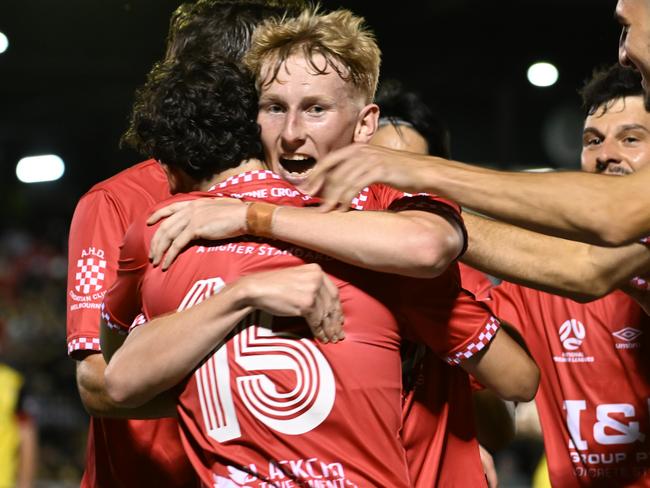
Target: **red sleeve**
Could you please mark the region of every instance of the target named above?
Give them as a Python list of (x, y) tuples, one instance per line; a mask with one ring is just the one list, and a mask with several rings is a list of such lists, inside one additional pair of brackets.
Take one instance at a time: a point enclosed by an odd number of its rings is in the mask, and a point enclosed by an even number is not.
[(462, 288), (470, 292), (477, 300), (481, 301), (490, 300), (490, 292), (494, 285), (490, 280), (486, 274), (462, 263), (458, 263), (461, 279), (461, 284)]
[(485, 303), (475, 300), (471, 294), (464, 290), (447, 291), (450, 287), (445, 285), (444, 281), (428, 287), (425, 282), (433, 282), (437, 280), (410, 280), (406, 286), (402, 286), (401, 298), (407, 297), (403, 311), (404, 319), (415, 339), (426, 344), (440, 357), (450, 364), (458, 364), (484, 348), (492, 339), (500, 326), (499, 322)]
[(99, 351), (99, 324), (101, 303), (108, 287), (114, 280), (116, 273), (119, 245), (126, 229), (126, 224), (123, 220), (118, 206), (108, 193), (102, 191), (94, 191), (83, 196), (76, 208), (71, 224), (69, 238), (67, 300), (67, 332), (68, 354), (73, 356), (80, 351)]
[(528, 311), (528, 304), (522, 287), (505, 281), (490, 290), (490, 304), (495, 313), (499, 318), (515, 327), (521, 334), (525, 336), (525, 332), (530, 320), (530, 315)]
[(375, 184), (363, 190), (361, 194), (353, 201), (353, 208), (369, 210), (388, 210), (396, 212), (411, 210), (415, 210), (433, 213), (441, 216), (456, 223), (463, 234), (463, 247), (459, 256), (463, 254), (467, 247), (467, 232), (461, 214), (461, 208), (455, 202), (427, 193), (412, 194), (400, 191), (383, 184)]
[(145, 272), (149, 265), (148, 252), (148, 241), (145, 234), (147, 226), (142, 218), (136, 220), (128, 229), (121, 247), (116, 280), (106, 294), (102, 307), (102, 316), (109, 328), (122, 332), (126, 334), (142, 310), (141, 287)]

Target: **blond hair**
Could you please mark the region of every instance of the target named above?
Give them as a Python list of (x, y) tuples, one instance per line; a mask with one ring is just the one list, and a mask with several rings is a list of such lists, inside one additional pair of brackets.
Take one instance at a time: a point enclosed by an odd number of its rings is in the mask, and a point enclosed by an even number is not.
[[(378, 82), (381, 54), (374, 35), (367, 27), (363, 18), (356, 16), (348, 10), (340, 9), (326, 14), (320, 13), (317, 6), (305, 10), (296, 18), (269, 19), (257, 27), (253, 34), (250, 49), (244, 58), (244, 63), (254, 73), (259, 90), (263, 84), (270, 84), (275, 80), (282, 65), (292, 54), (301, 53), (315, 73), (323, 75), (330, 66), (346, 82), (350, 81), (357, 93), (363, 96), (365, 104), (373, 101)], [(271, 75), (262, 80), (262, 64), (267, 61), (272, 61)], [(318, 53), (326, 59), (326, 66), (316, 66), (314, 58)]]

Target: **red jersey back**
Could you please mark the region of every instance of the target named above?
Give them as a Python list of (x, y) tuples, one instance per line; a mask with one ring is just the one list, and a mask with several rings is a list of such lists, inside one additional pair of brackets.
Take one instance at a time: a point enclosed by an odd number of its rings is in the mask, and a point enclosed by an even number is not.
[(634, 301), (619, 291), (587, 304), (582, 304), (557, 296), (505, 282), (491, 290), (491, 306), (499, 317), (515, 326), (522, 334), (541, 371), (541, 379), (536, 401), (542, 426), (551, 482), (555, 486), (569, 487), (590, 486), (650, 486), (650, 366), (647, 331), (648, 318)]
[[(129, 168), (91, 188), (80, 200), (75, 210), (70, 229), (67, 304), (67, 331), (68, 355), (81, 360), (87, 353), (99, 353), (99, 331), (100, 309), (104, 295), (115, 279), (120, 243), (131, 222), (154, 204), (170, 196), (167, 178), (157, 161), (149, 160)], [(87, 441), (86, 467), (82, 481), (82, 487), (134, 487), (151, 486), (166, 487), (195, 486), (196, 479), (182, 448), (178, 432), (178, 422), (173, 419), (138, 421), (92, 417)]]
[[(400, 434), (401, 378), (399, 348), (402, 334), (426, 341), (434, 351), (452, 363), (479, 347), (481, 332), (489, 314), (483, 309), (475, 315), (454, 307), (459, 296), (455, 268), (437, 280), (419, 280), (365, 271), (348, 266), (311, 251), (274, 241), (266, 242), (246, 238), (216, 243), (200, 243), (187, 249), (165, 274), (147, 261), (147, 246), (155, 229), (140, 222), (129, 229), (122, 255), (135, 278), (131, 283), (127, 269), (105, 298), (105, 313), (114, 326), (126, 327), (141, 308), (148, 318), (196, 304), (243, 275), (317, 261), (338, 286), (346, 320), (346, 340), (337, 344), (321, 344), (312, 340), (302, 319), (279, 319), (257, 313), (234, 331), (226, 343), (205, 360), (181, 388), (179, 412), (185, 445), (194, 465), (204, 482), (218, 486), (318, 486), (327, 483), (337, 486), (410, 486)], [(231, 194), (262, 197), (275, 203), (273, 188), (291, 188), (285, 181), (265, 179), (254, 188), (230, 189)], [(307, 204), (306, 197), (296, 195), (292, 205)], [(143, 303), (133, 300), (140, 285)], [(476, 321), (472, 327), (463, 320), (470, 316)]]

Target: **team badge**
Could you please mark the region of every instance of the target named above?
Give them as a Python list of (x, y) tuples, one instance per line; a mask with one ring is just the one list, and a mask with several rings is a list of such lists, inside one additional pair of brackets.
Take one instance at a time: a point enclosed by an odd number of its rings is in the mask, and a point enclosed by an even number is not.
[(92, 248), (82, 251), (81, 257), (77, 262), (77, 271), (75, 277), (75, 289), (78, 293), (85, 294), (94, 293), (99, 291), (103, 288), (105, 276), (106, 262), (103, 251)]

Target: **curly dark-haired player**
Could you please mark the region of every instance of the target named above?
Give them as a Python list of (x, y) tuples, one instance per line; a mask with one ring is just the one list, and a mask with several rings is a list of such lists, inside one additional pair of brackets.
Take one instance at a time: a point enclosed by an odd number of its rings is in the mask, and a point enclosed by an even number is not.
[[(151, 159), (127, 169), (91, 188), (78, 202), (70, 227), (67, 305), (67, 338), (69, 355), (77, 361), (77, 383), (82, 401), (91, 417), (82, 487), (171, 487), (194, 486), (196, 481), (179, 441), (177, 422), (173, 419), (149, 420), (126, 420), (130, 418), (146, 419), (170, 414), (150, 409), (122, 409), (109, 399), (105, 391), (104, 377), (105, 361), (100, 353), (99, 328), (100, 306), (105, 293), (115, 279), (119, 246), (130, 223), (153, 204), (170, 196), (167, 179), (160, 165)], [(201, 49), (208, 53), (238, 59), (250, 44), (250, 35), (256, 24), (270, 16), (283, 16), (285, 8), (303, 5), (300, 0), (200, 0), (195, 3), (182, 4), (172, 16), (167, 43), (167, 56), (171, 58), (182, 57), (185, 49)]]

